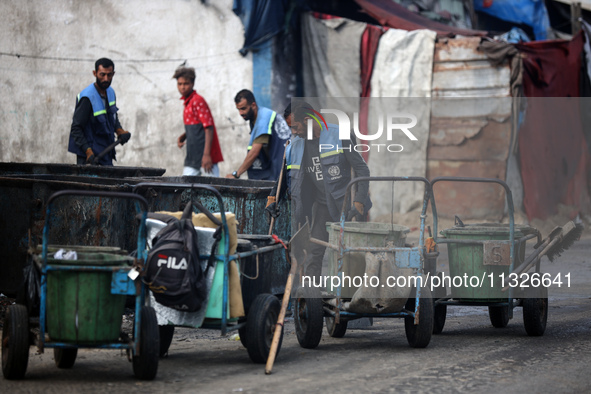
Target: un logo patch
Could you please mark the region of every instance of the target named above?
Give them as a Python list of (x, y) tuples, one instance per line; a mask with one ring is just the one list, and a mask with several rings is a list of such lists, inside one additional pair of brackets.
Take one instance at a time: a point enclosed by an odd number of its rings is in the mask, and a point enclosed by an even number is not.
[(340, 175), (340, 169), (338, 166), (334, 165), (328, 168), (328, 174), (332, 177), (336, 177)]

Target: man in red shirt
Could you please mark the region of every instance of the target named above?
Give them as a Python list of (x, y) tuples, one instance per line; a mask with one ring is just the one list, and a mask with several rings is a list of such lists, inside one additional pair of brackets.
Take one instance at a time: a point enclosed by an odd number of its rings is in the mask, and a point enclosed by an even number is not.
[(217, 163), (223, 161), (213, 117), (205, 100), (194, 90), (195, 72), (194, 68), (180, 67), (175, 71), (173, 78), (177, 80), (177, 87), (184, 101), (184, 117), (185, 132), (178, 137), (177, 144), (179, 148), (187, 145), (187, 151), (184, 164), (183, 175), (196, 176), (210, 176), (219, 177), (219, 169)]

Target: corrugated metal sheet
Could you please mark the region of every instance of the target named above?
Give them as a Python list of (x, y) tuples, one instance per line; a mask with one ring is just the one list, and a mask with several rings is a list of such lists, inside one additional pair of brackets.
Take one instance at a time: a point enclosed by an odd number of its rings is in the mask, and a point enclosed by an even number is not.
[[(432, 105), (429, 142), (427, 154), (428, 165), (427, 174), (429, 179), (439, 176), (456, 176), (485, 177), (505, 179), (506, 167), (511, 138), (510, 68), (508, 62), (496, 68), (488, 61), (486, 55), (478, 50), (480, 38), (443, 39), (436, 43), (433, 68)], [(442, 183), (435, 188), (439, 214), (447, 216), (457, 215), (467, 218), (490, 219), (503, 217), (504, 194), (493, 185), (474, 184)]]
[(510, 97), (509, 85), (510, 77), (510, 69), (508, 63), (500, 67), (493, 67), (483, 52), (477, 51), (481, 39), (477, 37), (439, 40), (435, 45), (432, 93), (434, 97)]

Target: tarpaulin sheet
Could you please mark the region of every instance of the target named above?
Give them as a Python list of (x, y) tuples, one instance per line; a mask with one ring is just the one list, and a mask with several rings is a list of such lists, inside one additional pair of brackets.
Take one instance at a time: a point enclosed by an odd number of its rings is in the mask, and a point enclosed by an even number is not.
[(581, 64), (581, 53), (583, 49), (583, 37), (581, 33), (569, 41), (549, 41), (520, 44), (516, 47), (522, 52), (524, 71), (523, 75), (524, 93), (528, 100), (525, 120), (519, 134), (519, 146), (521, 170), (524, 187), (524, 208), (529, 219), (537, 218), (544, 219), (556, 212), (559, 203), (578, 207), (584, 211), (588, 208), (587, 177), (589, 156), (581, 125), (579, 90), (579, 80)]
[(233, 11), (242, 21), (245, 31), (244, 35), (245, 39), (243, 47), (239, 52), (245, 56), (248, 51), (263, 43), (281, 31), (285, 20), (286, 0), (234, 0), (233, 7)]
[(440, 36), (452, 36), (456, 35), (471, 36), (484, 36), (488, 32), (467, 29), (463, 29), (443, 24), (414, 13), (403, 6), (391, 0), (354, 0), (368, 15), (377, 20), (380, 25), (409, 31), (421, 29), (427, 29), (435, 31)]
[(317, 19), (308, 13), (303, 15), (302, 20), (303, 77), (304, 81), (304, 94), (308, 97), (359, 97), (361, 88), (360, 79), (360, 40), (366, 24), (342, 18), (336, 19)]
[(533, 28), (536, 40), (546, 40), (550, 28), (550, 24), (547, 10), (543, 0), (495, 0), (491, 1), (479, 0), (474, 0), (474, 10), (485, 13), (500, 19), (518, 24), (523, 23)]
[[(426, 162), (430, 120), (430, 100), (423, 99), (431, 97), (434, 48), (436, 35), (434, 31), (424, 30), (405, 31), (391, 28), (381, 36), (375, 62), (371, 83), (371, 98), (390, 97), (403, 98), (396, 101), (394, 109), (390, 101), (372, 100), (369, 107), (368, 134), (374, 134), (378, 128), (378, 121), (381, 116), (392, 111), (406, 112), (410, 108), (417, 119), (417, 124), (412, 129), (419, 140), (410, 142), (400, 131), (395, 136), (404, 142), (404, 151), (399, 153), (370, 154), (369, 165), (372, 176), (426, 176)], [(405, 182), (405, 184), (395, 188), (393, 212), (407, 212), (421, 205), (423, 194), (423, 185), (417, 182), (411, 183)], [(391, 186), (384, 183), (376, 183), (371, 186), (372, 195), (391, 194)], [(375, 203), (371, 213), (375, 217), (389, 212), (380, 212), (380, 205)], [(373, 143), (389, 144), (397, 141), (387, 141), (384, 132), (381, 138)], [(390, 108), (380, 108), (380, 103), (385, 103)]]
[(584, 47), (586, 61), (585, 70), (591, 80), (591, 47), (590, 43), (591, 37), (591, 25), (585, 21), (581, 21), (582, 25), (585, 36), (585, 40)]

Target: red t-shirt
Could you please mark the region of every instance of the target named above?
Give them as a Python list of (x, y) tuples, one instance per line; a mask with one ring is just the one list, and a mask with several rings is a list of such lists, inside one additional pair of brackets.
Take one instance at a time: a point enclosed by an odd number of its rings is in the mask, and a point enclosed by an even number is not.
[(185, 125), (202, 124), (204, 129), (210, 126), (213, 126), (213, 136), (211, 144), (210, 153), (213, 164), (223, 161), (223, 157), (221, 151), (214, 122), (213, 117), (207, 104), (203, 97), (193, 90), (191, 94), (187, 97), (181, 97), (184, 102), (185, 107), (183, 116)]

